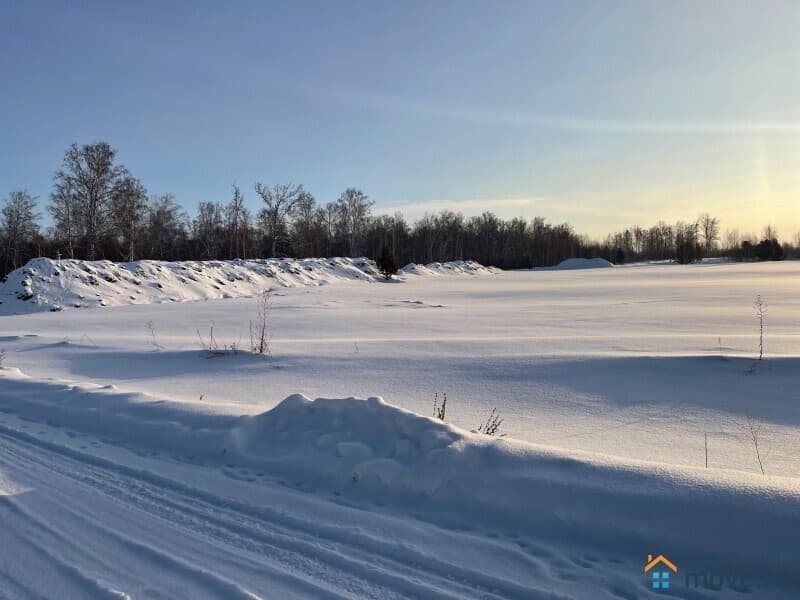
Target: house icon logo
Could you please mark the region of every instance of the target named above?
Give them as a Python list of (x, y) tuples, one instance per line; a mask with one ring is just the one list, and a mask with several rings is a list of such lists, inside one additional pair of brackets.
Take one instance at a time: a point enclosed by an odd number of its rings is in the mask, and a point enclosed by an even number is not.
[(644, 572), (649, 575), (649, 579), (652, 583), (652, 589), (657, 590), (665, 590), (670, 588), (670, 582), (671, 574), (677, 573), (677, 569), (676, 565), (664, 556), (660, 554), (654, 558), (652, 555), (647, 555), (647, 563), (644, 567)]

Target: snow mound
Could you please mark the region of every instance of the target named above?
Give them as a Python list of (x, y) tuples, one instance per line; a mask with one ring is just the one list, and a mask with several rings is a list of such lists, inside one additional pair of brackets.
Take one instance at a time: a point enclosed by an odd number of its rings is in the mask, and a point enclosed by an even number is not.
[[(144, 260), (131, 263), (118, 263), (107, 261), (54, 260), (46, 258), (37, 258), (9, 274), (4, 284), (0, 285), (0, 310), (4, 313), (24, 313), (72, 308), (179, 302), (253, 296), (270, 287), (318, 286), (335, 282), (354, 281), (374, 282), (383, 280), (373, 261), (364, 258), (284, 259), (167, 262)], [(456, 262), (417, 267), (415, 274), (433, 275), (448, 274), (480, 274), (494, 272), (476, 263)]]
[(441, 485), (440, 460), (464, 441), (464, 433), (435, 420), (417, 415), (387, 404), (377, 396), (364, 401), (356, 398), (310, 400), (299, 393), (287, 398), (272, 410), (243, 420), (228, 436), (228, 448), (238, 457), (254, 464), (273, 463), (283, 471), (294, 474), (304, 473), (318, 484), (338, 489), (356, 482), (361, 486), (396, 493), (430, 494)]
[(425, 265), (419, 265), (414, 263), (410, 263), (398, 271), (400, 275), (448, 275), (457, 274), (480, 275), (498, 273), (499, 269), (492, 267), (486, 267), (474, 261), (455, 261), (443, 263), (436, 262)]
[(583, 269), (606, 268), (610, 268), (615, 266), (614, 264), (605, 259), (599, 257), (590, 259), (582, 258), (572, 258), (564, 260), (556, 266), (551, 268), (554, 270), (574, 270)]

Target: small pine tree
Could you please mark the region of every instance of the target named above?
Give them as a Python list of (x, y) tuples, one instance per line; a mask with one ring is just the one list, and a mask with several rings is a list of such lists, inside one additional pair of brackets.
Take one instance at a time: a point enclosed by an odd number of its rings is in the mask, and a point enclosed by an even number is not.
[(392, 249), (388, 246), (384, 246), (380, 256), (377, 262), (377, 265), (380, 271), (387, 280), (391, 280), (392, 276), (398, 272), (398, 266), (397, 259)]

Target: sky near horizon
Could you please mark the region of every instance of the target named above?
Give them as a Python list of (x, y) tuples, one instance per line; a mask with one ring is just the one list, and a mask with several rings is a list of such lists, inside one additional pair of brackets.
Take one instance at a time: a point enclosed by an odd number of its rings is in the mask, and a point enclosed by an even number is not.
[(543, 216), (554, 222), (570, 221), (578, 231), (597, 236), (635, 224), (694, 219), (702, 211), (718, 215), (724, 228), (756, 233), (769, 222), (787, 239), (800, 230), (800, 2), (485, 1), (233, 2), (0, 1), (0, 197), (25, 187), (44, 205), (65, 149), (73, 142), (110, 141), (121, 160), (153, 193), (172, 192), (191, 214), (200, 200), (228, 201), (234, 181), (243, 186), (248, 207), (259, 208), (252, 183), (302, 183), (322, 203), (334, 200), (345, 187), (361, 187), (376, 203), (376, 212), (401, 211), (410, 219), (445, 208), (475, 215), (488, 209), (505, 218)]

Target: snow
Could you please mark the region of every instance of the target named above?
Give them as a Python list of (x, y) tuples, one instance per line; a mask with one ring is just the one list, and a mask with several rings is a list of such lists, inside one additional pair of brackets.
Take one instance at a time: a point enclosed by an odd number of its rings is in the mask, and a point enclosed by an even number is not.
[[(506, 272), (467, 278), (468, 269), (410, 267), (394, 285), (376, 285), (377, 279), (330, 278), (329, 285), (276, 286), (271, 313), (272, 357), (237, 352), (211, 358), (198, 347), (196, 330), (212, 326), (222, 342), (246, 338), (257, 300), (247, 297), (0, 316), (0, 347), (8, 350), (0, 378), (0, 597), (371, 598), (655, 598), (641, 569), (647, 554), (665, 554), (680, 566), (672, 593), (684, 598), (795, 598), (798, 581), (795, 547), (800, 531), (800, 405), (794, 401), (800, 372), (796, 315), (800, 313), (800, 262), (771, 264), (642, 265), (632, 269)], [(738, 577), (760, 584), (754, 593), (685, 589), (683, 575), (691, 570)], [(765, 361), (756, 362), (757, 330), (751, 303), (758, 292), (769, 302)], [(471, 432), (496, 406), (508, 437), (492, 438)], [(446, 424), (430, 417), (434, 391), (448, 396)], [(746, 419), (758, 429), (766, 477), (760, 473)], [(705, 468), (705, 438), (709, 444), (709, 468)]]
[[(191, 301), (253, 296), (270, 287), (317, 286), (346, 281), (384, 281), (373, 261), (363, 258), (235, 260), (231, 261), (198, 261), (168, 262), (145, 260), (129, 263), (115, 263), (108, 261), (53, 260), (48, 258), (37, 258), (9, 274), (0, 288), (0, 314), (92, 307)], [(446, 262), (424, 266), (412, 264), (401, 270), (399, 275), (488, 274), (496, 271), (469, 261)]]
[(399, 275), (443, 275), (466, 274), (472, 275), (477, 274), (497, 273), (501, 271), (493, 267), (486, 267), (473, 261), (454, 261), (443, 263), (436, 262), (425, 265), (420, 265), (413, 263), (408, 264), (399, 271)]
[(616, 266), (604, 258), (595, 257), (590, 259), (584, 258), (572, 258), (566, 259), (554, 267), (551, 268), (554, 270), (571, 270), (584, 269), (609, 268)]

